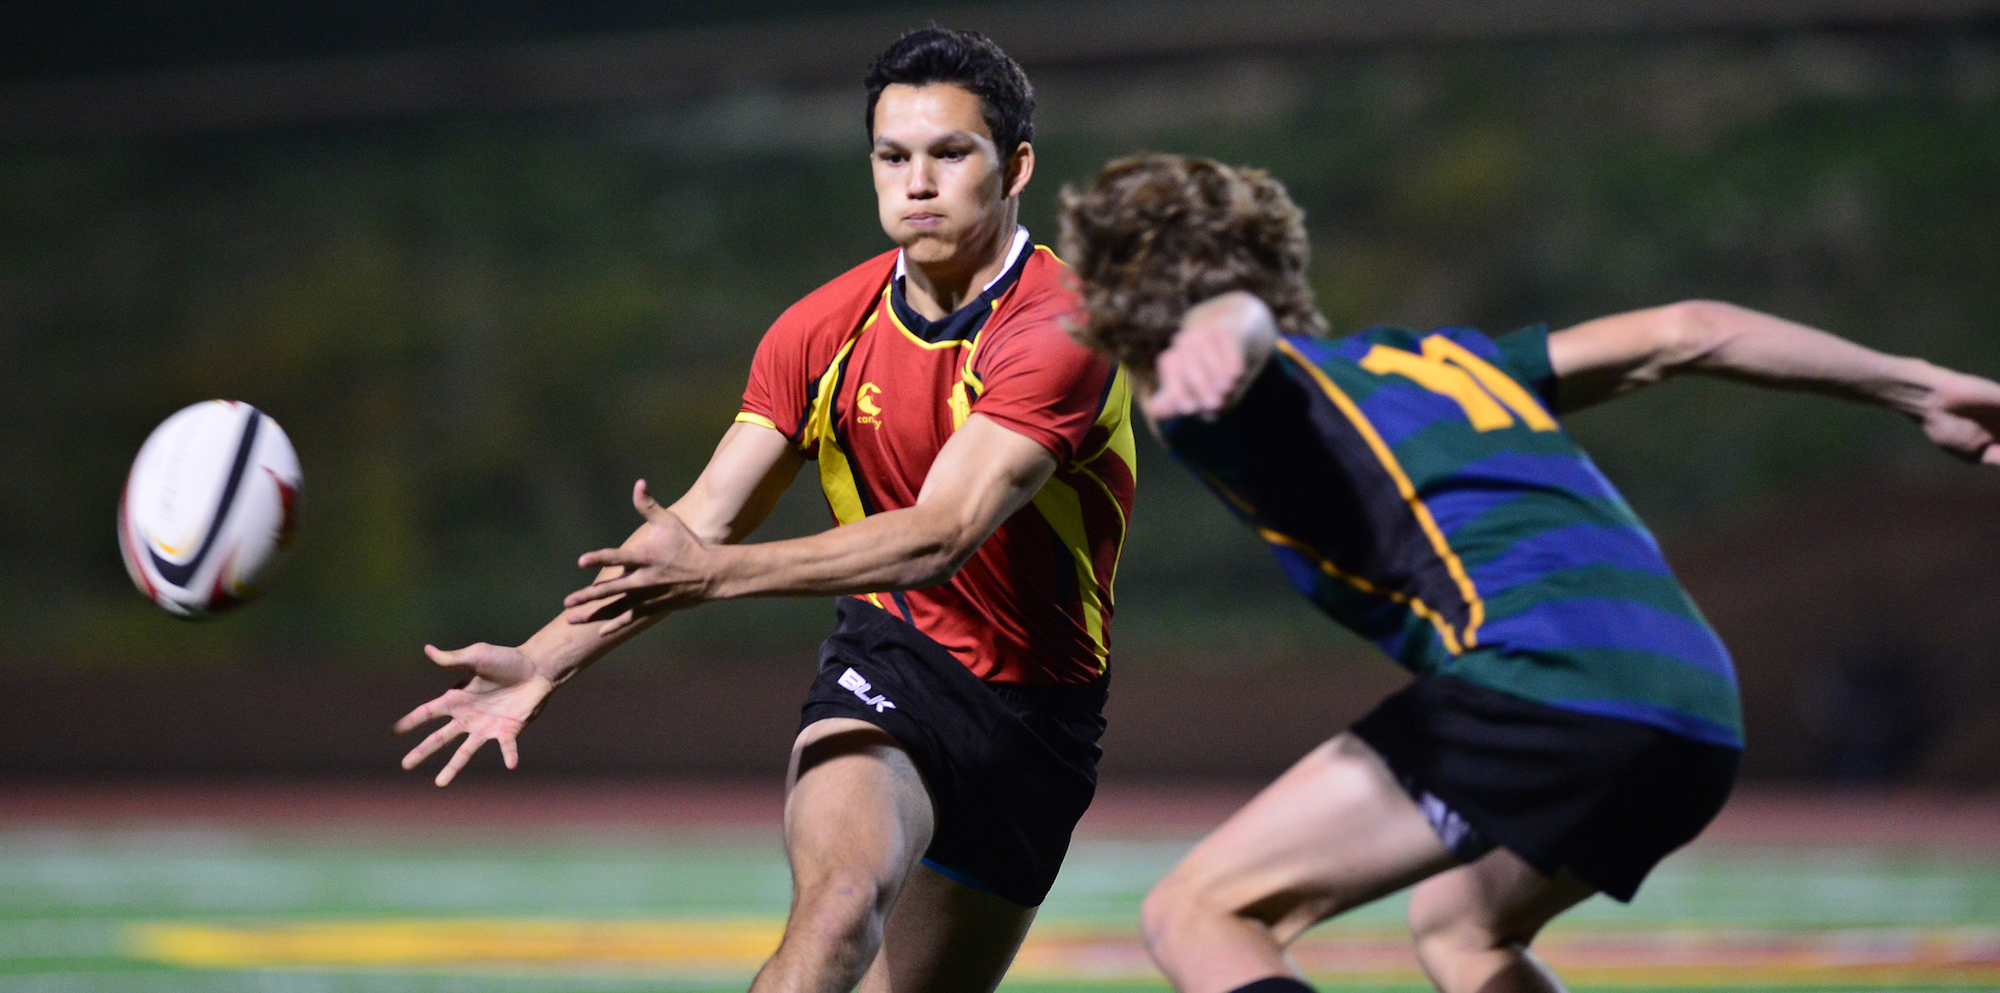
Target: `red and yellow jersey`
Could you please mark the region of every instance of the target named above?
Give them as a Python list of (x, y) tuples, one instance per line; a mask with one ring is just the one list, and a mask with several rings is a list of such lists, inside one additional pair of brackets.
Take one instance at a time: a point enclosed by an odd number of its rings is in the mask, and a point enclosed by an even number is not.
[(899, 253), (888, 252), (838, 277), (791, 307), (772, 325), (757, 350), (739, 419), (778, 430), (818, 463), (824, 492), (838, 524), (914, 504), (937, 452), (966, 418), (977, 412), (1044, 446), (1059, 468), (1028, 505), (1004, 522), (950, 581), (928, 589), (868, 594), (862, 598), (915, 624), (984, 680), (1032, 686), (1093, 681), (1106, 671), (1113, 580), (1136, 484), (1129, 381), (1124, 371), (1073, 342), (1065, 330), (1081, 303), (1065, 283), (1063, 263), (1020, 231), (1005, 272), (978, 297), (939, 321), (924, 321), (902, 300)]

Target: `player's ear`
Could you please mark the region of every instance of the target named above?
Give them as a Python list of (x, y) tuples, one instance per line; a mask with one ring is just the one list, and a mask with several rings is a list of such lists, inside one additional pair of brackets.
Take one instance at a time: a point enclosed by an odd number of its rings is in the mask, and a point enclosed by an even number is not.
[(1013, 152), (1009, 155), (1005, 166), (1003, 192), (1005, 197), (1012, 198), (1020, 196), (1031, 178), (1034, 167), (1034, 151), (1031, 143), (1024, 141), (1017, 145)]

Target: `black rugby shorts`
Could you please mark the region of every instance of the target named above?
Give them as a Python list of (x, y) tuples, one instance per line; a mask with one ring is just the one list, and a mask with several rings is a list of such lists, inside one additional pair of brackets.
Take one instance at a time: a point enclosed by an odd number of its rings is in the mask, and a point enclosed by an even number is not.
[(1039, 906), (1052, 885), (1076, 824), (1093, 798), (1108, 677), (1077, 686), (1026, 687), (981, 681), (941, 646), (903, 619), (850, 596), (837, 601), (837, 628), (822, 647), (818, 674), (802, 710), (801, 728), (828, 717), (858, 718), (884, 729), (909, 753), (929, 792), (938, 818), (925, 863), (949, 878), (1025, 906)]
[(1550, 878), (1563, 868), (1620, 902), (1628, 902), (1651, 869), (1669, 853), (1696, 837), (1721, 809), (1734, 783), (1740, 751), (1697, 741), (1646, 724), (1565, 710), (1447, 676), (1420, 677), (1355, 723), (1351, 731), (1379, 753), (1452, 850), (1462, 858), (1476, 857), (1487, 842), (1506, 848)]

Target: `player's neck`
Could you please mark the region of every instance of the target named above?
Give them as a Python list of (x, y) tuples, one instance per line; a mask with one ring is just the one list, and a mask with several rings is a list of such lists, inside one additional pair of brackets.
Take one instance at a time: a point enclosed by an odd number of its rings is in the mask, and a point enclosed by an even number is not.
[(963, 305), (1001, 275), (1007, 264), (1018, 225), (1013, 211), (1008, 211), (1005, 223), (982, 237), (979, 244), (965, 246), (970, 250), (957, 253), (951, 258), (930, 263), (919, 263), (905, 254), (904, 299), (917, 314), (930, 321), (941, 320)]

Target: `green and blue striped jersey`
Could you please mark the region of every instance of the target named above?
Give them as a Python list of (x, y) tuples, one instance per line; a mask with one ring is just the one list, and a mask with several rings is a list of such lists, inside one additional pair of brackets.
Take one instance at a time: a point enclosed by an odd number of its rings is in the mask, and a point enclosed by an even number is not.
[(1166, 444), (1271, 545), (1292, 583), (1332, 618), (1368, 638), (1412, 672), (1450, 676), (1565, 709), (1638, 721), (1704, 742), (1742, 747), (1740, 703), (1730, 655), (1672, 574), (1654, 539), (1609, 481), (1547, 411), (1553, 388), (1545, 328), (1535, 326), (1496, 339), (1457, 326), (1426, 333), (1378, 327), (1344, 339), (1287, 337), (1238, 405), (1214, 420), (1179, 418), (1161, 425)]

